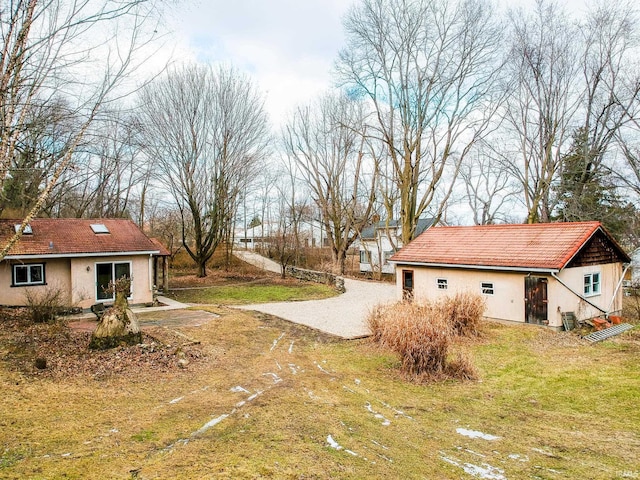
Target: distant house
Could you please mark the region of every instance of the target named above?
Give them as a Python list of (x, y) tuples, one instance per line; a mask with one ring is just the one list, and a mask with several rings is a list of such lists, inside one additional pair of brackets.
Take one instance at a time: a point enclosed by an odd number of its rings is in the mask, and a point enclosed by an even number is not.
[[(114, 294), (105, 291), (110, 281), (125, 276), (132, 280), (130, 304), (144, 304), (153, 302), (154, 285), (166, 284), (167, 272), (165, 259), (170, 254), (162, 245), (146, 236), (133, 221), (121, 219), (34, 219), (17, 243), (0, 263), (0, 305), (20, 306), (25, 304), (25, 291), (29, 289), (35, 292), (53, 288), (61, 289), (69, 305), (86, 308), (98, 302), (111, 302)], [(0, 220), (0, 245), (4, 245), (14, 234), (21, 221)]]
[[(395, 270), (394, 265), (388, 262), (392, 255), (403, 246), (402, 237), (402, 226), (398, 220), (390, 220), (377, 222), (363, 230), (359, 239), (360, 272), (379, 272), (389, 274), (393, 274)], [(434, 218), (418, 219), (416, 230), (416, 236), (422, 233), (433, 224)]]
[[(252, 249), (259, 247), (267, 247), (274, 238), (278, 236), (280, 227), (277, 223), (265, 223), (251, 228), (241, 226), (234, 228), (234, 243), (238, 246), (243, 248)], [(323, 225), (317, 220), (301, 220), (298, 224), (298, 237), (301, 247), (327, 247), (329, 244)]]
[(486, 316), (490, 318), (526, 323), (547, 325), (556, 329), (562, 329), (563, 315), (582, 320), (609, 313), (619, 312), (622, 308), (623, 265), (630, 263), (630, 258), (599, 222), (580, 222), (525, 225), (496, 225), (465, 227), (433, 227), (415, 239), (391, 258), (396, 267), (398, 297), (432, 299), (465, 291), (476, 292), (486, 299), (487, 307)]

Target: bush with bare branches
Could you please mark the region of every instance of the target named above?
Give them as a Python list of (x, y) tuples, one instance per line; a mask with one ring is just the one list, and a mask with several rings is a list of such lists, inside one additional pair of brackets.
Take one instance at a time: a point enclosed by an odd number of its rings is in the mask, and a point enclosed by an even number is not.
[(62, 312), (70, 308), (70, 302), (68, 296), (62, 287), (56, 284), (53, 284), (42, 287), (34, 288), (26, 288), (24, 294), (28, 311), (32, 319), (36, 323), (46, 323), (54, 321), (56, 316)]

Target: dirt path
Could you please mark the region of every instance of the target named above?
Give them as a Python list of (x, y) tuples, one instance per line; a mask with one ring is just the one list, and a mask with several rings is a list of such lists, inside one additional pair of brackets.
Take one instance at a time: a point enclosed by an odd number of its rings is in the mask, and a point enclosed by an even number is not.
[[(328, 333), (345, 338), (356, 338), (369, 335), (366, 319), (372, 308), (377, 304), (395, 301), (396, 297), (396, 285), (378, 282), (345, 279), (346, 293), (329, 299), (295, 302), (282, 302), (239, 306), (238, 308), (263, 312)], [(253, 252), (241, 251), (238, 256), (249, 263), (271, 271), (280, 271), (278, 264)]]

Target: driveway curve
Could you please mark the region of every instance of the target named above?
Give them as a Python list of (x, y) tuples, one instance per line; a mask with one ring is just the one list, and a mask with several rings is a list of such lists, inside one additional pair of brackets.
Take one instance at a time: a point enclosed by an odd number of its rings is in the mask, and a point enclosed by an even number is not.
[[(345, 284), (346, 292), (338, 296), (321, 300), (270, 303), (246, 305), (235, 307), (241, 309), (258, 311), (279, 317), (295, 323), (301, 324), (338, 336), (349, 339), (362, 337), (370, 334), (366, 321), (368, 314), (375, 305), (396, 301), (396, 288), (393, 284), (371, 281), (362, 281), (345, 278)], [(247, 251), (239, 251), (235, 254), (247, 262), (270, 271), (280, 272), (280, 265), (253, 252)]]

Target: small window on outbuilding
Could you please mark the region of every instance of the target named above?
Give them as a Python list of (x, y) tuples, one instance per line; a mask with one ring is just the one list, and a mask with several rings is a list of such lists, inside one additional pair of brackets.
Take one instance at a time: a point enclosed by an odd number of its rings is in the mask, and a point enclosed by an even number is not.
[(440, 289), (444, 290), (448, 289), (448, 280), (444, 278), (438, 278), (437, 281), (437, 288)]
[(483, 295), (493, 295), (494, 293), (494, 284), (491, 282), (482, 282), (481, 285), (481, 291)]
[(92, 230), (95, 234), (109, 234), (110, 232), (106, 225), (102, 224), (91, 224), (90, 226)]
[(365, 264), (370, 263), (370, 257), (369, 252), (365, 250), (361, 250), (360, 253), (360, 262), (361, 264)]
[(583, 291), (585, 296), (592, 296), (600, 294), (600, 273), (591, 273), (584, 275), (584, 287)]

